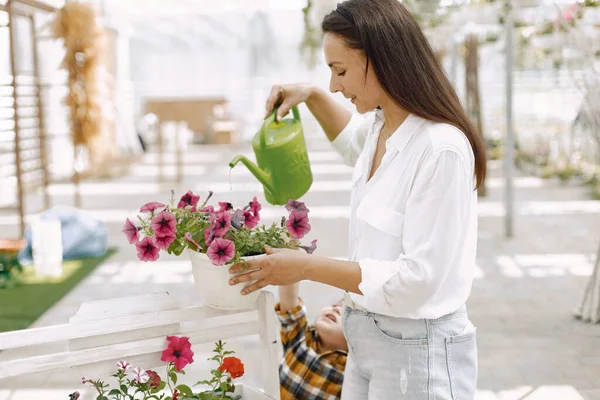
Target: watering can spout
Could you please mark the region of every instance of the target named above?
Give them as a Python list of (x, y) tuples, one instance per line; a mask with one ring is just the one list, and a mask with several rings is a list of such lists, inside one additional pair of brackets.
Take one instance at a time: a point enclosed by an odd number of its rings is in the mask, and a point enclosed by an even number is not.
[(239, 162), (246, 166), (251, 173), (255, 176), (268, 192), (274, 193), (272, 181), (270, 174), (264, 171), (246, 157), (241, 155), (238, 155), (231, 160), (229, 164), (230, 168), (232, 168)]

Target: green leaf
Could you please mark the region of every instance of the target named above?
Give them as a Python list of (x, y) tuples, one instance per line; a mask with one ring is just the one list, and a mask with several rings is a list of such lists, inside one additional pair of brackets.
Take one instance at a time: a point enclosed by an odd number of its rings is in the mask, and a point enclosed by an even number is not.
[(173, 384), (174, 385), (176, 385), (177, 381), (177, 375), (175, 371), (173, 370), (169, 372), (169, 377)]
[(108, 398), (102, 395), (98, 395), (96, 399), (97, 400), (108, 400)]
[(183, 384), (176, 386), (176, 389), (180, 391), (184, 396), (192, 396), (193, 394), (193, 392), (189, 386)]
[(126, 385), (122, 384), (120, 387), (122, 392), (125, 393), (129, 392), (128, 391), (128, 387)]
[(117, 389), (113, 389), (107, 394), (110, 396), (116, 396), (121, 394), (121, 390)]

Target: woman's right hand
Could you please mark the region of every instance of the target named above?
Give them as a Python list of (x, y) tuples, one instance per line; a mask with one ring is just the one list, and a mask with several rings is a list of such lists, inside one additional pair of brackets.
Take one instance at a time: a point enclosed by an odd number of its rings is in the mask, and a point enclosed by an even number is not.
[(266, 111), (264, 119), (271, 115), (275, 107), (279, 106), (277, 111), (276, 120), (278, 121), (290, 111), (292, 107), (304, 102), (307, 101), (312, 92), (313, 88), (312, 84), (286, 84), (282, 85), (274, 85), (268, 98), (265, 107)]

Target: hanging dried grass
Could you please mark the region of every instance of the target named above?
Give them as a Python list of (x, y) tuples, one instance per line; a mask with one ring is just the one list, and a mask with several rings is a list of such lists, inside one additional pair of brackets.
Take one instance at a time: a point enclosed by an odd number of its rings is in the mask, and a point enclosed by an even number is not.
[(106, 121), (103, 115), (103, 92), (100, 86), (102, 81), (101, 77), (107, 61), (105, 44), (106, 38), (104, 29), (100, 24), (95, 8), (91, 3), (70, 2), (57, 12), (52, 27), (55, 37), (63, 39), (66, 53), (61, 67), (67, 70), (69, 75), (68, 82), (69, 92), (66, 99), (66, 103), (71, 112), (71, 126), (74, 145), (82, 145), (88, 148), (106, 131)]

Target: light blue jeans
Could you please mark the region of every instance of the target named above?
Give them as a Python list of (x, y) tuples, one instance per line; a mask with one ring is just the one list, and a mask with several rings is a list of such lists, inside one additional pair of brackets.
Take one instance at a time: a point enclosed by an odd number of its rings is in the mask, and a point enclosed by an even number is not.
[(395, 399), (418, 400), (470, 400), (474, 398), (477, 380), (477, 353), (475, 329), (469, 320), (464, 306), (455, 312), (437, 319), (423, 319), (419, 320), (389, 317), (345, 306), (343, 318), (343, 329), (348, 342), (349, 351), (342, 392), (342, 400), (382, 400)]

